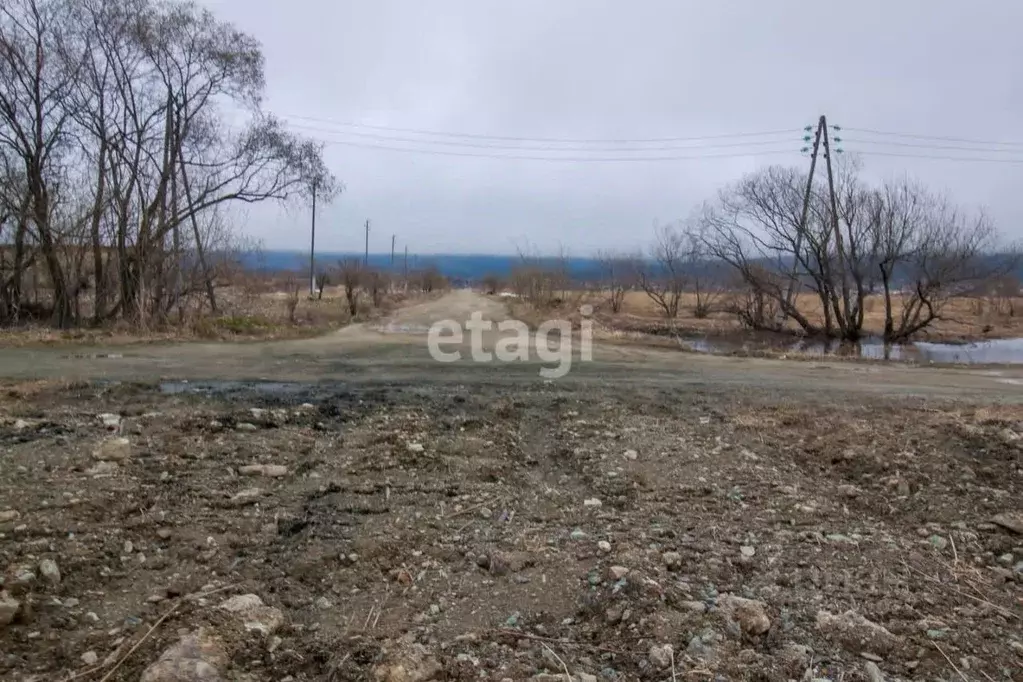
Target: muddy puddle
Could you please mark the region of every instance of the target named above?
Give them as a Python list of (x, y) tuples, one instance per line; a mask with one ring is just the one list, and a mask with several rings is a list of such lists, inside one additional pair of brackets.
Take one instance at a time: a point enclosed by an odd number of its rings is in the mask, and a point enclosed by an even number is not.
[(772, 336), (758, 336), (751, 339), (721, 338), (691, 338), (681, 340), (685, 345), (695, 352), (726, 354), (771, 351), (777, 351), (816, 355), (927, 363), (982, 364), (1023, 364), (1023, 338), (1001, 339), (958, 344), (950, 343), (919, 342), (906, 344), (886, 344), (880, 339), (868, 339), (856, 344)]

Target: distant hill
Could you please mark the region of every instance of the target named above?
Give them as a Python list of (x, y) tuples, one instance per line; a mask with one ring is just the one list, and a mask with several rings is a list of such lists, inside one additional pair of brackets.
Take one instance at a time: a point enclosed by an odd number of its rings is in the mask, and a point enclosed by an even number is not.
[[(479, 280), (488, 275), (508, 276), (514, 267), (523, 261), (516, 255), (483, 255), (431, 254), (414, 256), (410, 254), (408, 266), (410, 270), (435, 267), (449, 279), (467, 281)], [(273, 250), (254, 254), (246, 254), (243, 258), (243, 265), (252, 269), (272, 271), (291, 270), (308, 270), (309, 255), (291, 251)], [(567, 264), (572, 277), (579, 280), (597, 279), (600, 271), (598, 262), (592, 258), (567, 258)], [(404, 254), (396, 254), (393, 265), (389, 254), (378, 254), (370, 253), (369, 264), (375, 269), (402, 272)], [(362, 253), (325, 252), (316, 255), (316, 265), (327, 267), (335, 265), (339, 260), (346, 258), (364, 258)], [(558, 263), (556, 258), (545, 258), (540, 260), (554, 268)]]
[[(506, 278), (513, 268), (522, 263), (522, 259), (516, 255), (495, 255), (430, 254), (409, 256), (409, 270), (435, 267), (446, 277), (455, 281), (478, 281), (490, 274)], [(242, 264), (246, 267), (257, 270), (274, 271), (296, 270), (306, 272), (308, 267), (308, 253), (282, 250), (272, 250), (243, 256)], [(569, 257), (566, 262), (572, 278), (577, 281), (593, 281), (601, 278), (601, 268), (597, 259), (585, 257)], [(403, 254), (396, 254), (393, 266), (389, 254), (370, 254), (369, 263), (374, 269), (401, 272), (403, 268)], [(331, 267), (344, 258), (364, 258), (362, 253), (326, 252), (316, 255), (317, 266)], [(722, 264), (707, 262), (704, 274), (723, 275)], [(541, 262), (553, 267), (558, 266), (559, 260), (555, 258), (541, 258)], [(1023, 282), (1023, 261), (1017, 265), (1016, 275)], [(903, 279), (896, 274), (896, 280)], [(989, 258), (1004, 257), (995, 255)]]

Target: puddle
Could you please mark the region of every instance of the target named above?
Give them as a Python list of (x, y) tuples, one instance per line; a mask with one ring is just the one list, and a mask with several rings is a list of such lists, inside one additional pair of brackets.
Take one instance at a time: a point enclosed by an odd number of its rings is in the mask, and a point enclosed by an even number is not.
[(927, 363), (984, 364), (1004, 364), (1023, 365), (1023, 338), (1001, 339), (962, 344), (921, 342), (902, 344), (886, 344), (879, 339), (868, 339), (856, 344), (803, 339), (795, 340), (781, 337), (759, 335), (749, 339), (707, 338), (682, 339), (692, 351), (707, 353), (721, 353), (752, 352), (772, 350), (788, 351), (821, 356), (856, 357), (873, 359)]
[(175, 395), (186, 394), (202, 394), (207, 395), (237, 392), (247, 392), (272, 395), (292, 395), (308, 391), (310, 385), (297, 382), (247, 381), (166, 381), (159, 384), (160, 393)]

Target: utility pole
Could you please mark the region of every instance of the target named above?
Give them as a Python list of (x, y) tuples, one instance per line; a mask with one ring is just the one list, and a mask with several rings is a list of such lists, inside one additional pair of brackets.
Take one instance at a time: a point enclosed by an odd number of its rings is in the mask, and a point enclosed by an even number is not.
[(365, 243), (364, 264), (364, 268), (368, 268), (368, 256), (369, 238), (370, 222), (367, 218), (365, 225)]
[(391, 250), (390, 261), (390, 268), (393, 272), (394, 263), (395, 249), (395, 245), (396, 235), (392, 234)]
[[(809, 210), (809, 205), (819, 148), (824, 127), (827, 123), (823, 114), (819, 119), (813, 141), (810, 167), (804, 197), (804, 203), (796, 239), (792, 269), (785, 297), (786, 308), (791, 306), (798, 274), (799, 264), (799, 258), (805, 233)], [(781, 321), (787, 320), (788, 316), (787, 310), (783, 309), (781, 313)], [(808, 133), (812, 126), (807, 126), (806, 130)], [(809, 135), (804, 140), (809, 141)]]
[[(841, 280), (843, 309), (842, 314), (846, 318), (840, 321), (843, 332), (849, 319), (850, 309), (849, 285), (846, 277), (844, 244), (839, 222), (833, 172), (832, 156), (826, 117), (821, 115), (821, 126), (823, 134), (823, 144), (826, 163), (834, 236), (836, 241), (838, 273)], [(837, 137), (835, 141), (840, 141)]]
[(406, 244), (404, 250), (404, 258), (403, 277), (404, 287), (407, 293), (408, 283), (408, 248)]
[(317, 181), (314, 180), (312, 186), (312, 205), (311, 228), (310, 265), (310, 289), (309, 294), (312, 299), (315, 295), (316, 278), (314, 257), (315, 247), (316, 207), (316, 201)]

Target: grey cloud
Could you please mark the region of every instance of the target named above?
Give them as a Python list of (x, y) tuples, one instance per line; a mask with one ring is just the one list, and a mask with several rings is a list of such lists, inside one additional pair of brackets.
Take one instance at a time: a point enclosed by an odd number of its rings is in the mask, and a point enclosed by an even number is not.
[[(633, 3), (580, 0), (500, 2), (372, 2), (207, 0), (206, 5), (262, 40), (267, 57), (268, 107), (277, 113), (389, 126), (526, 137), (619, 138), (680, 137), (792, 128), (791, 148), (799, 150), (799, 129), (825, 112), (833, 122), (853, 127), (993, 140), (1023, 140), (1023, 47), (1016, 34), (1023, 20), (1023, 3), (904, 0), (900, 2), (712, 1), (651, 0)], [(681, 218), (723, 184), (767, 162), (806, 163), (800, 154), (670, 162), (558, 163), (435, 156), (332, 145), (327, 158), (349, 191), (323, 214), (323, 248), (362, 248), (362, 221), (374, 219), (376, 249), (388, 249), (391, 232), (416, 251), (511, 251), (513, 238), (552, 250), (561, 242), (578, 254), (605, 247), (635, 248), (647, 241), (652, 221)], [(908, 173), (970, 205), (986, 205), (1004, 232), (1023, 238), (1023, 212), (1017, 188), (1023, 178), (1023, 164), (969, 163), (865, 155), (865, 173), (877, 178)], [(248, 229), (271, 247), (291, 247), (307, 222), (303, 212), (260, 209), (249, 211)], [(944, 151), (907, 147), (858, 147), (849, 131), (845, 150), (946, 155)], [(314, 132), (316, 136), (387, 145), (378, 140)], [(438, 148), (469, 153), (501, 153), (493, 150)], [(1023, 144), (1018, 154), (982, 154), (1023, 159)]]

